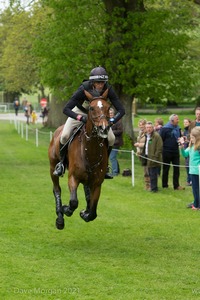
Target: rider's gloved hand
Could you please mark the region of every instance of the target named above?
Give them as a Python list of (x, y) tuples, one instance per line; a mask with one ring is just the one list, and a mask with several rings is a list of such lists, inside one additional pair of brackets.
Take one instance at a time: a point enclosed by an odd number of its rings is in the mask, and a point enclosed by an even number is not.
[(77, 115), (76, 119), (79, 121), (83, 122), (84, 123), (88, 122), (87, 121), (87, 116), (81, 115)]
[(110, 118), (109, 121), (109, 126), (111, 127), (114, 123), (115, 119), (114, 118)]
[(86, 123), (87, 121), (87, 116), (82, 116), (80, 119), (81, 122)]

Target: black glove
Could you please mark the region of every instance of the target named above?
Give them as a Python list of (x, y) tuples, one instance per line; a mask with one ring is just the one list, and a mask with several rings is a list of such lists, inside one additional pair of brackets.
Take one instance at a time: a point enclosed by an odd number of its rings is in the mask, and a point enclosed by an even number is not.
[(110, 118), (109, 121), (109, 126), (111, 127), (114, 123), (115, 119), (114, 118)]
[(82, 116), (80, 120), (81, 122), (86, 123), (87, 121), (87, 116)]

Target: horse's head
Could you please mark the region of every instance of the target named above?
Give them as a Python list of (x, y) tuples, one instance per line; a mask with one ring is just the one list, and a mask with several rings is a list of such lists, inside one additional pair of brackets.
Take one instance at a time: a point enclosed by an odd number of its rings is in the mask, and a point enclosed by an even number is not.
[(98, 97), (94, 98), (88, 93), (87, 96), (90, 101), (88, 116), (88, 121), (92, 123), (97, 135), (103, 138), (107, 138), (109, 128), (109, 114), (110, 104), (106, 101), (105, 96), (103, 93), (102, 97)]

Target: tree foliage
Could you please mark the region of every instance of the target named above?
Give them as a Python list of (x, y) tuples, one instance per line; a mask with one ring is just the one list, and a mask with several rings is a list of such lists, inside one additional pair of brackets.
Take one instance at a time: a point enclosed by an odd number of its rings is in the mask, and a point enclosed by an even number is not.
[(37, 59), (32, 52), (32, 41), (30, 37), (32, 33), (31, 21), (30, 13), (24, 10), (20, 10), (16, 8), (16, 9), (12, 11), (8, 9), (5, 14), (6, 14), (7, 18), (1, 18), (4, 26), (0, 29), (4, 29), (4, 39), (2, 43), (1, 48), (3, 53), (2, 58), (0, 64), (1, 71), (3, 75), (4, 90), (11, 92), (31, 92), (34, 86), (36, 86), (39, 80), (38, 73)]
[(90, 71), (94, 66), (100, 65), (105, 66), (109, 74), (110, 81), (117, 91), (126, 109), (126, 115), (124, 119), (125, 130), (131, 137), (132, 123), (131, 116), (133, 96), (139, 98), (141, 102), (148, 102), (151, 98), (156, 103), (164, 103), (168, 100), (182, 101), (182, 99), (197, 95), (195, 90), (199, 82), (199, 49), (198, 45), (199, 27), (199, 12), (194, 9), (194, 1), (184, 0), (173, 1), (169, 0), (134, 0), (130, 1), (120, 0), (96, 0), (92, 1), (80, 0), (39, 0), (32, 6), (31, 10), (23, 10), (19, 5), (19, 0), (13, 1), (12, 5), (17, 5), (8, 12), (1, 15), (5, 18), (0, 29), (0, 33), (4, 38), (0, 44), (2, 76), (6, 87), (11, 90), (29, 90), (35, 85), (40, 83), (49, 87), (56, 96), (63, 100), (67, 100), (83, 79), (87, 79)]

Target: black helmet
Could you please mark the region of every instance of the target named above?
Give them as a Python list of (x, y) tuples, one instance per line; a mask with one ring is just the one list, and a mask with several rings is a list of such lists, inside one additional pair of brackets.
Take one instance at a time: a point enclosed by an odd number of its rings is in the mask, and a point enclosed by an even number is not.
[(101, 81), (105, 82), (108, 81), (108, 76), (106, 70), (102, 67), (98, 66), (100, 67), (97, 67), (91, 70), (90, 76), (89, 79), (91, 81)]

